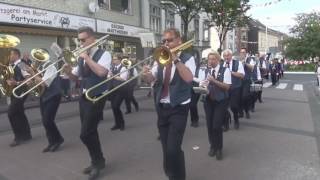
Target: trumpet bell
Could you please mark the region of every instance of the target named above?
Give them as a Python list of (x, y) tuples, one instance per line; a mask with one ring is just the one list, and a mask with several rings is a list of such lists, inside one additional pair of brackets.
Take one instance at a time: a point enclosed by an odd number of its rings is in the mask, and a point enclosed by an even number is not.
[(12, 48), (18, 45), (19, 43), (20, 45), (20, 41), (19, 38), (15, 37), (15, 36), (4, 34), (0, 34), (0, 48)]
[(45, 50), (40, 48), (35, 48), (37, 49), (32, 49), (30, 55), (31, 53), (32, 58), (37, 61), (42, 62), (48, 61), (50, 57), (49, 53)]

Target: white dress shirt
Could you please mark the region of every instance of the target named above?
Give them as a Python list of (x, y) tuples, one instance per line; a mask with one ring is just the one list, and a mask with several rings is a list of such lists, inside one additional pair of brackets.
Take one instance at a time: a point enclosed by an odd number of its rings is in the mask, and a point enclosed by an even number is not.
[(57, 74), (57, 69), (54, 65), (50, 65), (46, 67), (48, 68), (47, 69), (44, 74), (42, 78), (42, 79), (47, 87), (49, 87), (55, 78), (56, 78)]
[[(193, 76), (195, 75), (196, 66), (194, 57), (192, 56), (185, 62), (185, 66), (190, 70)], [(157, 77), (158, 69), (158, 65), (156, 62), (153, 66), (151, 71), (153, 76), (156, 77)], [(170, 92), (169, 90), (168, 96), (160, 100), (160, 103), (170, 103)], [(171, 82), (175, 73), (176, 69), (176, 68), (175, 64), (172, 64), (171, 74), (170, 81)], [(180, 104), (186, 104), (190, 102), (191, 100), (191, 98), (190, 98), (182, 103)], [(165, 72), (166, 68), (165, 66), (163, 69), (163, 81), (165, 77)]]
[[(224, 73), (223, 83), (231, 85), (232, 84), (231, 75), (231, 71), (230, 71), (226, 69)], [(199, 79), (201, 78), (200, 84), (203, 84), (206, 80), (207, 82), (207, 77), (205, 77), (205, 70), (206, 72), (205, 68), (203, 71), (202, 69), (201, 75), (201, 77), (199, 73)], [(217, 78), (219, 72), (220, 66), (220, 64), (219, 64), (214, 68), (215, 72), (215, 77)], [(209, 74), (211, 75), (213, 70), (213, 68), (212, 68)]]
[[(237, 72), (242, 74), (245, 75), (245, 73), (243, 65), (240, 61), (237, 60), (235, 60), (239, 62), (239, 64)], [(229, 64), (229, 71), (232, 71), (233, 64), (233, 60), (231, 60)], [(225, 61), (223, 65), (225, 67), (227, 67), (227, 65)]]
[(20, 69), (23, 77), (25, 78), (26, 76), (30, 76), (30, 72), (29, 74), (26, 69), (29, 67), (27, 67), (28, 65), (24, 63), (23, 64), (20, 58), (19, 60), (15, 61), (13, 65), (13, 68), (14, 70), (17, 65)]

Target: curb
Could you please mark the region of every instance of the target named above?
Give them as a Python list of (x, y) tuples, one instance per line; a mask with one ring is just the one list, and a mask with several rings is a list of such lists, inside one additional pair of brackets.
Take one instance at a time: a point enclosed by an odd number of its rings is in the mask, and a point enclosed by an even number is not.
[(285, 70), (284, 74), (314, 74), (315, 76), (315, 72), (296, 72), (292, 71), (294, 72), (286, 71)]

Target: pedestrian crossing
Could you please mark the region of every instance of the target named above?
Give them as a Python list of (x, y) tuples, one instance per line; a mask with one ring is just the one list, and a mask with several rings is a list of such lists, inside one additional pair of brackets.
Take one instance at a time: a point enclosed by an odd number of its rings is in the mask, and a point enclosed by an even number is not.
[(302, 84), (285, 83), (283, 82), (284, 83), (279, 83), (274, 86), (273, 87), (271, 82), (266, 82), (263, 84), (263, 88), (272, 88), (282, 90), (287, 90), (300, 91), (304, 91), (304, 85)]

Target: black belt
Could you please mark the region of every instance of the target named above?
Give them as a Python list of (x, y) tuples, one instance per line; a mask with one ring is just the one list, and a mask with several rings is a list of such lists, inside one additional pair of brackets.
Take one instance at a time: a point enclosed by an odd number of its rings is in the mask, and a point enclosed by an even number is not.
[(171, 104), (169, 103), (161, 103), (158, 105), (162, 108), (172, 108)]

